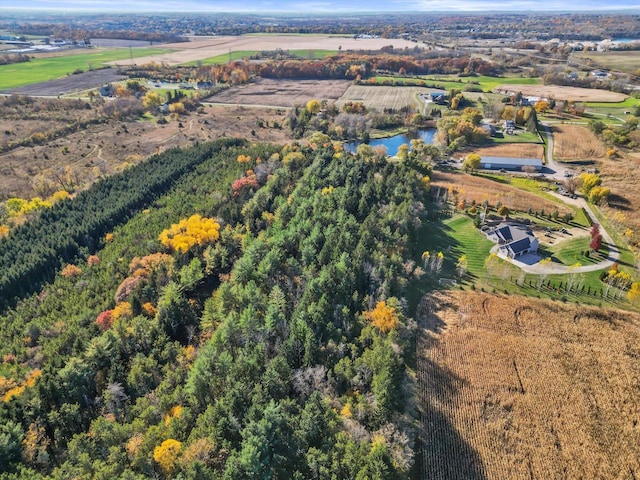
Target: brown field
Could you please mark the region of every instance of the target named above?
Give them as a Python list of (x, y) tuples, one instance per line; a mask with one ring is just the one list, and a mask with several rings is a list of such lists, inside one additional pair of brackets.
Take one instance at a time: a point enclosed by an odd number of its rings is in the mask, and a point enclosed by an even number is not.
[[(239, 107), (205, 106), (204, 113), (192, 113), (177, 120), (171, 120), (165, 125), (159, 125), (152, 121), (114, 122), (89, 127), (85, 130), (49, 142), (45, 145), (19, 148), (0, 155), (0, 201), (13, 196), (29, 198), (35, 195), (46, 195), (48, 191), (62, 188), (57, 178), (62, 178), (65, 167), (69, 166), (74, 177), (80, 186), (88, 186), (98, 175), (109, 174), (122, 167), (123, 163), (137, 163), (152, 154), (171, 147), (189, 145), (196, 141), (212, 140), (224, 136), (242, 137), (269, 142), (284, 142), (288, 139), (286, 130), (273, 127), (274, 121), (282, 125), (284, 118), (284, 110)], [(0, 118), (0, 132), (14, 129), (14, 125), (20, 124), (22, 135), (42, 127), (43, 120), (15, 120)], [(258, 118), (270, 126), (261, 129), (257, 126)]]
[(246, 85), (240, 85), (223, 91), (207, 100), (214, 103), (238, 105), (257, 105), (287, 107), (304, 104), (311, 99), (335, 101), (343, 95), (351, 83), (347, 80), (282, 80), (258, 79)]
[[(176, 65), (201, 60), (226, 54), (235, 51), (271, 51), (279, 49), (288, 50), (339, 50), (340, 46), (342, 51), (355, 50), (378, 50), (385, 46), (392, 45), (396, 48), (414, 48), (417, 44), (407, 40), (378, 38), (372, 39), (354, 39), (352, 35), (343, 37), (316, 35), (254, 35), (250, 36), (220, 36), (205, 38), (198, 38), (186, 43), (164, 44), (163, 47), (176, 49), (176, 51), (148, 57), (137, 58), (133, 61), (139, 65), (152, 62), (165, 63), (169, 65)], [(130, 65), (132, 60), (119, 60), (111, 63), (113, 65)]]
[(637, 74), (640, 63), (640, 51), (609, 51), (607, 52), (595, 52), (575, 53), (571, 56), (577, 57), (581, 63), (586, 59), (590, 59), (606, 68), (629, 73), (635, 73)]
[(554, 141), (554, 157), (560, 160), (593, 160), (603, 158), (606, 153), (606, 149), (601, 140), (597, 138), (595, 134), (585, 126), (571, 125), (553, 125)]
[(505, 144), (497, 144), (487, 147), (473, 148), (474, 152), (482, 156), (503, 156), (510, 157), (543, 158), (544, 148), (542, 144), (520, 143), (509, 143)]
[(562, 100), (586, 102), (623, 102), (629, 95), (604, 90), (552, 85), (513, 85), (505, 84), (493, 90), (498, 93), (507, 93), (520, 92), (524, 95), (536, 96), (547, 98), (553, 98), (557, 100)]
[(406, 106), (411, 106), (416, 108), (420, 105), (417, 99), (418, 94), (430, 91), (429, 89), (422, 87), (364, 86), (366, 85), (351, 85), (336, 104), (339, 107), (347, 102), (361, 102), (368, 108), (376, 109), (381, 111), (386, 108), (399, 109)]
[(453, 186), (460, 200), (464, 199), (469, 205), (474, 199), (477, 205), (486, 200), (492, 205), (501, 202), (512, 210), (525, 212), (530, 208), (537, 211), (544, 210), (548, 212), (558, 209), (560, 215), (571, 212), (571, 210), (562, 204), (551, 201), (529, 192), (521, 190), (510, 185), (501, 183), (481, 177), (462, 173), (453, 173), (434, 170), (431, 177), (432, 190), (439, 188), (446, 190)]
[(434, 480), (473, 479), (639, 479), (640, 470), (640, 316), (631, 313), (569, 305), (527, 298), (469, 292), (450, 292), (424, 298), (418, 312), (421, 335), (419, 342), (418, 377), (422, 443), (421, 477)]

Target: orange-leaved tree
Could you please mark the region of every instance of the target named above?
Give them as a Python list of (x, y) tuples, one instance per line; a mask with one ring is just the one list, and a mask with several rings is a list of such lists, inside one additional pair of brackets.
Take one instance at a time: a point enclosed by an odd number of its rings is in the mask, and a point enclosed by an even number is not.
[(163, 231), (159, 236), (160, 242), (165, 246), (182, 253), (186, 252), (196, 245), (202, 246), (218, 240), (220, 225), (214, 219), (208, 218), (195, 214), (187, 219), (183, 219), (177, 224), (172, 224), (170, 228)]
[(392, 305), (387, 305), (387, 302), (383, 301), (379, 301), (374, 309), (364, 312), (364, 316), (374, 326), (385, 333), (397, 327), (399, 323), (399, 316), (396, 308)]

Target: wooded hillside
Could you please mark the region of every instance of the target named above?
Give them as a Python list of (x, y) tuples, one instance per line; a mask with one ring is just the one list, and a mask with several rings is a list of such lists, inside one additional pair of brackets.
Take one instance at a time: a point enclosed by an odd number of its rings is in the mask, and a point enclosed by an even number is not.
[[(413, 357), (415, 323), (407, 316), (404, 295), (411, 272), (403, 267), (426, 198), (421, 176), (407, 165), (361, 158), (335, 150), (331, 143), (313, 149), (296, 145), (279, 148), (225, 140), (189, 151), (168, 153), (178, 174), (157, 167), (146, 190), (137, 166), (91, 188), (83, 197), (64, 204), (73, 215), (45, 216), (0, 243), (4, 259), (19, 253), (29, 230), (60, 224), (59, 236), (73, 240), (45, 245), (46, 267), (30, 267), (29, 285), (36, 278), (42, 287), (33, 295), (17, 290), (23, 299), (0, 319), (3, 362), (0, 368), (0, 469), (2, 478), (173, 478), (181, 474), (185, 478), (407, 478), (414, 464), (414, 387), (406, 367)], [(79, 228), (89, 214), (96, 222), (87, 232)], [(46, 273), (58, 271), (53, 283), (46, 283)], [(195, 168), (189, 174), (180, 165)]]

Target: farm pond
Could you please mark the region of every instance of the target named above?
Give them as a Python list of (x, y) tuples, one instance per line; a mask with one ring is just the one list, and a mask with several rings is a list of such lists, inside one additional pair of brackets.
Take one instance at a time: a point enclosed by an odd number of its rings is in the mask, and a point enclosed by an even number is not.
[[(369, 146), (374, 147), (381, 145), (387, 147), (387, 154), (392, 156), (396, 155), (400, 146), (404, 144), (411, 145), (411, 140), (419, 139), (423, 140), (426, 144), (432, 144), (436, 129), (423, 129), (404, 134), (400, 134), (385, 138), (375, 139), (369, 140)], [(353, 141), (344, 144), (344, 149), (355, 154), (357, 147), (363, 142), (359, 141)]]

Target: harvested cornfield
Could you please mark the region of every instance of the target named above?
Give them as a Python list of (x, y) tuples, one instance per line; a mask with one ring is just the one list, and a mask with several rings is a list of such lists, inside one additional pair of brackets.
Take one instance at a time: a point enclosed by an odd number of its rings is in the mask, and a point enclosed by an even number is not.
[(606, 149), (601, 140), (595, 136), (595, 134), (585, 126), (571, 125), (556, 125), (553, 127), (554, 139), (554, 157), (560, 160), (566, 161), (577, 160), (581, 161), (586, 160), (594, 160), (604, 157), (606, 153)]
[(640, 477), (640, 317), (631, 313), (561, 304), (521, 297), (500, 296), (470, 292), (452, 292), (425, 297), (417, 312), (422, 335), (419, 342), (418, 375), (422, 445), (421, 477), (437, 480), (460, 479), (631, 479)]

